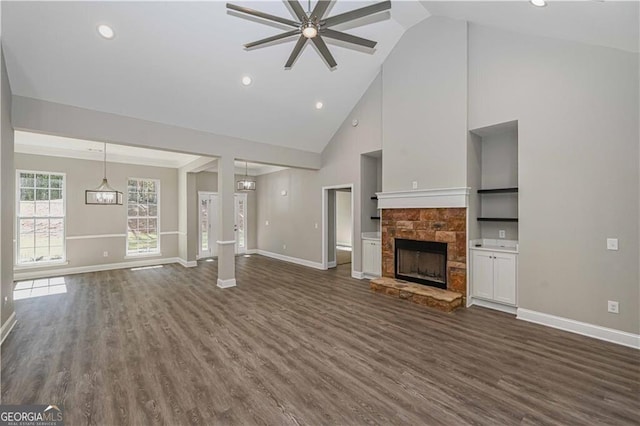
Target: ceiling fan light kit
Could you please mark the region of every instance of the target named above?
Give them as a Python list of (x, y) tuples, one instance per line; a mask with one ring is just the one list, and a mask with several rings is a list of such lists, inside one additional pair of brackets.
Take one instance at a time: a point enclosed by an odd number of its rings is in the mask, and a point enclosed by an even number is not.
[(285, 64), (285, 69), (290, 69), (300, 54), (307, 41), (311, 40), (331, 70), (338, 65), (323, 39), (328, 38), (372, 49), (376, 46), (377, 42), (332, 29), (330, 27), (385, 11), (391, 9), (391, 1), (389, 0), (377, 3), (330, 17), (324, 17), (331, 2), (327, 0), (318, 0), (313, 10), (305, 12), (298, 0), (287, 0), (297, 20), (296, 21), (247, 8), (227, 3), (226, 8), (247, 15), (282, 24), (295, 28), (283, 33), (243, 45), (248, 49), (260, 46), (296, 35), (299, 37), (290, 56)]

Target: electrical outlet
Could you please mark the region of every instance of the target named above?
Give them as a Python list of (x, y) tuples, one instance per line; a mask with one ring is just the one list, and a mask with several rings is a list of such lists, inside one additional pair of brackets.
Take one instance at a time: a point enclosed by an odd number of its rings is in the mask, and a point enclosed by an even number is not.
[(318, 229), (318, 223), (315, 223), (315, 229)]
[(619, 312), (619, 302), (617, 301), (608, 301), (608, 312), (618, 314)]
[(283, 244), (283, 250), (286, 250), (287, 247), (286, 244)]
[(499, 238), (503, 238), (502, 239), (506, 238), (506, 231), (504, 230), (499, 230)]
[(618, 239), (616, 238), (607, 238), (606, 243), (607, 241), (607, 250), (618, 250)]
[(265, 226), (269, 226), (269, 222), (267, 219), (265, 222)]
[(412, 184), (412, 189), (418, 189), (418, 181), (413, 181)]
[(108, 257), (109, 253), (108, 255), (108, 251), (104, 251), (103, 253), (103, 257)]

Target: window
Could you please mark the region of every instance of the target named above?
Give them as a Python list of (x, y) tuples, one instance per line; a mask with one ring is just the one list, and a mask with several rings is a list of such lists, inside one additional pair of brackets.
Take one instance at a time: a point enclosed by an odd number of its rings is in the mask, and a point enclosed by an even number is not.
[(127, 255), (155, 254), (160, 252), (159, 235), (159, 191), (160, 183), (158, 180), (150, 179), (129, 178), (127, 188), (127, 209), (128, 213), (127, 228)]
[(17, 202), (17, 264), (22, 265), (34, 264), (44, 262), (63, 262), (65, 258), (65, 175), (57, 173), (22, 171), (17, 171), (18, 204)]

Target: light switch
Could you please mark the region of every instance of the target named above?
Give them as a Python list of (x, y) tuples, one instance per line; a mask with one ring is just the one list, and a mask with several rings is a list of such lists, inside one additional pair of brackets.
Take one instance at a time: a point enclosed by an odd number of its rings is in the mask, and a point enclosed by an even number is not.
[(267, 219), (265, 222), (265, 226), (269, 226), (269, 222)]
[(502, 238), (506, 238), (506, 231), (504, 230), (499, 230), (499, 238), (504, 239)]
[(618, 239), (616, 238), (607, 238), (607, 250), (618, 250)]
[(418, 189), (418, 183), (417, 181), (413, 181), (412, 184), (412, 189)]

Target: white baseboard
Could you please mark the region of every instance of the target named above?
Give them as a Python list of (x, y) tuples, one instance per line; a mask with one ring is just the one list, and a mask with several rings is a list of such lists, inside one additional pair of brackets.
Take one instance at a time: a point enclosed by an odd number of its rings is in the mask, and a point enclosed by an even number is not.
[(181, 263), (179, 258), (151, 258), (134, 261), (95, 265), (66, 268), (33, 270), (28, 272), (22, 272), (14, 273), (14, 280), (17, 281), (43, 278), (92, 272), (148, 266), (175, 263)]
[(473, 305), (491, 309), (496, 310), (507, 313), (512, 315), (516, 315), (517, 311), (517, 307), (513, 306), (506, 305), (499, 303), (482, 299), (474, 298), (470, 298), (469, 302), (466, 307), (468, 307)]
[(225, 280), (219, 279), (217, 281), (217, 286), (220, 288), (228, 288), (235, 287), (236, 285), (236, 280), (234, 277), (233, 279), (229, 279)]
[(352, 277), (356, 279), (363, 279), (364, 277), (364, 276), (363, 272), (357, 271), (353, 270), (355, 271), (352, 271)]
[(10, 333), (16, 324), (17, 322), (15, 312), (13, 312), (9, 318), (5, 322), (0, 329), (0, 345), (4, 342), (6, 338)]
[(637, 349), (640, 349), (640, 335), (621, 331), (557, 316), (521, 308), (517, 308), (517, 319), (539, 324), (563, 330), (606, 341)]
[(327, 267), (329, 268), (333, 268), (337, 267), (337, 262), (335, 261), (331, 261), (327, 263)]
[(248, 249), (245, 254), (258, 254), (258, 249)]
[(177, 258), (177, 262), (183, 266), (189, 268), (198, 266), (197, 265), (197, 261), (187, 261), (181, 258)]
[(256, 253), (263, 256), (272, 258), (304, 266), (309, 267), (316, 269), (324, 270), (322, 263), (318, 262), (309, 261), (309, 260), (292, 257), (280, 254), (258, 249)]

